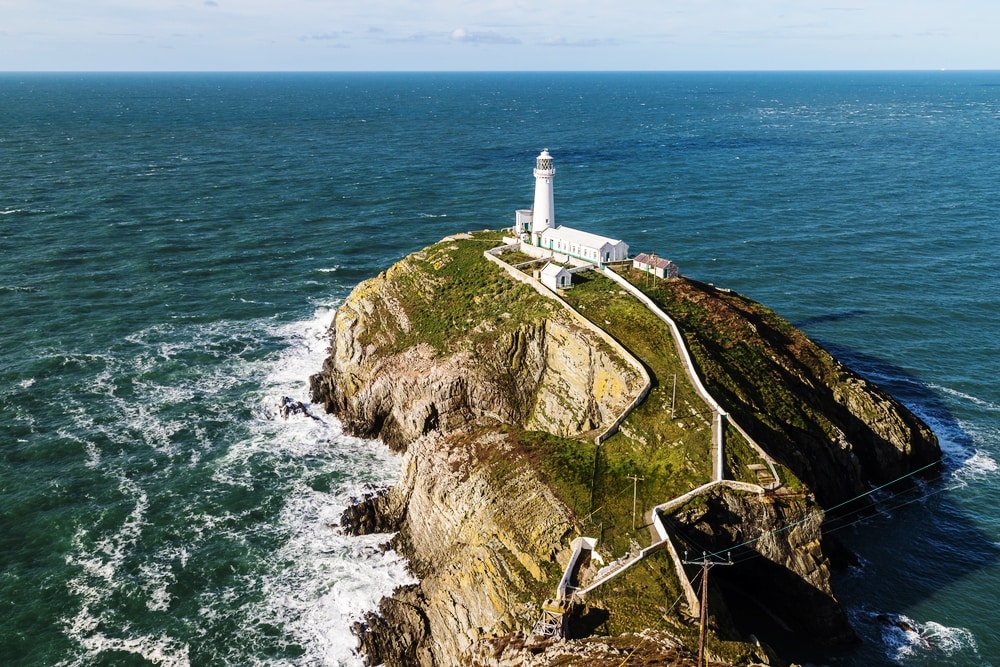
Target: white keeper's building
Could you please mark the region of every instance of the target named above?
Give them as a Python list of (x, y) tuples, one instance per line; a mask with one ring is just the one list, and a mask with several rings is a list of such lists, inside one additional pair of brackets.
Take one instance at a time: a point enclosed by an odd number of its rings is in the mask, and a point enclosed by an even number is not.
[(574, 259), (599, 266), (612, 262), (627, 260), (629, 247), (624, 241), (609, 238), (561, 225), (555, 226), (553, 181), (555, 173), (552, 156), (545, 148), (536, 159), (534, 204), (532, 209), (519, 209), (515, 214), (514, 235), (524, 244), (549, 251), (550, 256), (564, 255), (570, 261)]

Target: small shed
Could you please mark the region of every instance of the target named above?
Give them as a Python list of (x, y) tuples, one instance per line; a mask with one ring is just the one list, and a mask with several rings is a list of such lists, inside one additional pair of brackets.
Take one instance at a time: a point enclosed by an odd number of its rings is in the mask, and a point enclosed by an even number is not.
[(654, 254), (639, 253), (633, 260), (633, 268), (647, 273), (651, 273), (660, 278), (677, 278), (679, 275), (679, 270), (676, 264), (672, 261), (656, 257)]
[(569, 289), (572, 285), (572, 276), (571, 272), (561, 265), (549, 262), (539, 271), (539, 278), (543, 285), (552, 289)]

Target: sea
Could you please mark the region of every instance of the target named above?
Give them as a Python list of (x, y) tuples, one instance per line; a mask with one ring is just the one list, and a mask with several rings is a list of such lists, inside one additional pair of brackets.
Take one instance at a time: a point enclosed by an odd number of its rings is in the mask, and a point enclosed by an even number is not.
[(932, 426), (944, 449), (944, 472), (906, 492), (874, 491), (881, 510), (865, 517), (830, 517), (835, 534), (857, 557), (833, 582), (863, 642), (850, 655), (811, 655), (811, 665), (1000, 666), (1000, 269), (1000, 72), (550, 73), (0, 73), (0, 664), (15, 666), (362, 665), (351, 626), (396, 587), (415, 580), (381, 536), (348, 537), (336, 527), (342, 510), (363, 492), (396, 480), (401, 462), (379, 442), (351, 437), (318, 407), (284, 418), (279, 407), (286, 398), (309, 404), (308, 377), (323, 365), (334, 310), (356, 284), (452, 232), (512, 226), (515, 209), (532, 205), (534, 159), (544, 147), (554, 156), (556, 221), (627, 241), (632, 250), (675, 260), (684, 275), (737, 291), (771, 307), (864, 376), (881, 385)]

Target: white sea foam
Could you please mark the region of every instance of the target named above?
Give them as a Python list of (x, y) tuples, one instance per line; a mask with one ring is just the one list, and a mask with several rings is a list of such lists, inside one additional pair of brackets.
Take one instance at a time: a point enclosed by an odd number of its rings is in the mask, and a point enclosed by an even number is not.
[[(157, 636), (145, 635), (126, 637), (110, 637), (94, 628), (86, 628), (87, 632), (80, 640), (80, 644), (84, 651), (83, 655), (58, 663), (58, 667), (82, 667), (93, 664), (94, 657), (110, 651), (124, 652), (138, 655), (150, 663), (167, 667), (189, 667), (191, 663), (189, 657), (189, 646), (164, 635)], [(88, 622), (98, 621), (90, 618)]]
[[(117, 481), (122, 496), (135, 504), (132, 511), (116, 525), (79, 529), (66, 563), (79, 571), (67, 584), (80, 606), (63, 620), (64, 631), (79, 649), (65, 667), (87, 664), (106, 651), (130, 651), (152, 663), (180, 667), (189, 664), (189, 645), (158, 628), (147, 635), (130, 629), (117, 598), (138, 599), (150, 614), (170, 614), (177, 600), (172, 597), (181, 571), (206, 566), (204, 546), (231, 548), (260, 556), (261, 541), (283, 540), (258, 569), (233, 573), (238, 584), (228, 602), (223, 588), (209, 587), (198, 602), (204, 612), (186, 629), (197, 634), (228, 623), (235, 612), (245, 618), (243, 635), (226, 640), (234, 664), (265, 664), (251, 646), (263, 645), (262, 657), (275, 648), (270, 642), (294, 642), (301, 656), (285, 664), (361, 665), (351, 626), (399, 585), (412, 581), (402, 557), (381, 547), (388, 536), (350, 537), (333, 527), (350, 500), (371, 487), (392, 483), (399, 475), (399, 462), (382, 443), (345, 436), (340, 423), (309, 402), (308, 376), (319, 370), (328, 351), (328, 332), (334, 313), (332, 305), (320, 305), (311, 319), (289, 325), (260, 320), (234, 334), (231, 323), (160, 324), (133, 334), (118, 348), (96, 355), (64, 354), (64, 362), (92, 370), (86, 397), (59, 396), (74, 424), (59, 433), (82, 444), (85, 468)], [(140, 544), (150, 502), (147, 495), (183, 482), (187, 476), (207, 475), (209, 487), (189, 498), (175, 497), (181, 509), (165, 542), (151, 536), (165, 526), (150, 526), (146, 540)], [(205, 503), (209, 497), (230, 495), (233, 486), (248, 490), (244, 497), (257, 499), (244, 509), (228, 510)], [(284, 506), (277, 521), (259, 525), (259, 511), (276, 493)], [(278, 408), (284, 396), (302, 402), (308, 412), (281, 418)], [(87, 407), (92, 400), (104, 400), (115, 419), (96, 419)], [(131, 476), (131, 462), (138, 462), (149, 471), (139, 484)], [(276, 640), (261, 629), (278, 627), (286, 638)], [(259, 350), (282, 341), (282, 351), (266, 355)], [(207, 353), (218, 361), (199, 363)]]
[(282, 522), (293, 534), (275, 559), (285, 565), (264, 578), (263, 586), (267, 594), (265, 606), (260, 612), (262, 619), (277, 623), (293, 636), (306, 650), (301, 663), (329, 665), (362, 665), (357, 653), (357, 641), (350, 631), (353, 623), (360, 620), (365, 611), (375, 609), (380, 598), (391, 593), (398, 586), (413, 582), (401, 557), (393, 551), (383, 551), (382, 545), (388, 536), (347, 537), (334, 527), (345, 506), (344, 498), (299, 487), (289, 499), (282, 516)]
[[(251, 438), (230, 448), (213, 477), (218, 482), (252, 486), (256, 467), (253, 463), (262, 455), (273, 458), (292, 481), (277, 528), (289, 537), (272, 560), (275, 567), (261, 578), (264, 600), (252, 614), (262, 623), (276, 625), (292, 636), (305, 652), (298, 663), (324, 665), (362, 665), (350, 627), (367, 611), (376, 609), (378, 601), (398, 586), (412, 581), (402, 557), (381, 547), (389, 536), (346, 536), (335, 527), (348, 503), (368, 486), (392, 483), (399, 475), (399, 462), (382, 443), (345, 436), (339, 422), (309, 403), (308, 375), (319, 371), (328, 350), (328, 332), (334, 313), (333, 306), (323, 305), (309, 321), (278, 327), (272, 333), (289, 343), (272, 365), (261, 383)], [(309, 414), (291, 414), (286, 420), (278, 415), (278, 406), (285, 396), (303, 403)], [(328, 490), (315, 490), (307, 481), (325, 476), (331, 479)]]
[(959, 400), (970, 404), (993, 412), (1000, 411), (1000, 405), (950, 387), (932, 384), (931, 388)]
[[(114, 594), (128, 589), (120, 573), (125, 560), (140, 541), (149, 505), (148, 495), (127, 477), (119, 477), (119, 492), (134, 501), (134, 507), (117, 530), (107, 535), (92, 536), (86, 528), (79, 528), (74, 536), (72, 550), (66, 557), (67, 565), (78, 567), (78, 573), (68, 581), (68, 589), (80, 600), (80, 607), (76, 614), (63, 620), (63, 629), (68, 638), (75, 642), (80, 650), (76, 655), (59, 663), (59, 667), (73, 667), (92, 664), (97, 656), (110, 651), (117, 651), (135, 654), (153, 664), (168, 667), (186, 667), (190, 666), (188, 645), (165, 635), (130, 634), (128, 627), (120, 627), (107, 609), (106, 601)], [(147, 604), (151, 608), (165, 608), (166, 584), (154, 588)], [(110, 636), (107, 630), (117, 626), (123, 636)], [(162, 572), (150, 580), (162, 580)]]
[(881, 636), (886, 649), (887, 656), (893, 661), (903, 665), (937, 664), (960, 653), (967, 653), (978, 657), (978, 647), (974, 634), (967, 629), (959, 627), (949, 627), (933, 621), (920, 623), (904, 615), (882, 614), (876, 618), (882, 627)]
[(967, 457), (962, 460), (961, 465), (951, 473), (952, 488), (961, 488), (973, 484), (994, 479), (1000, 469), (1000, 464), (989, 454), (977, 448)]

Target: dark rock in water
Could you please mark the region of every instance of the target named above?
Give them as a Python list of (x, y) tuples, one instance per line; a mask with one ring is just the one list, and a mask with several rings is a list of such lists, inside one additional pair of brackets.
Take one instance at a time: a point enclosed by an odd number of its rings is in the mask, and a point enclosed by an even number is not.
[(364, 535), (380, 533), (392, 533), (398, 531), (402, 522), (404, 507), (394, 501), (387, 489), (383, 489), (367, 493), (347, 508), (341, 515), (340, 524), (347, 533), (355, 535)]
[(354, 632), (358, 639), (367, 665), (384, 665), (388, 667), (432, 667), (436, 664), (426, 644), (430, 635), (429, 621), (421, 608), (425, 603), (415, 586), (407, 586), (398, 590), (392, 598), (383, 598), (377, 614), (371, 613), (366, 614), (363, 622), (355, 623)]
[(278, 407), (278, 411), (282, 418), (287, 419), (292, 415), (301, 414), (309, 417), (315, 420), (320, 420), (320, 418), (310, 413), (308, 406), (301, 401), (286, 396), (281, 399)]
[(878, 614), (875, 618), (878, 623), (882, 626), (896, 628), (908, 633), (917, 633), (917, 630), (910, 624), (896, 617), (884, 613), (882, 614)]

